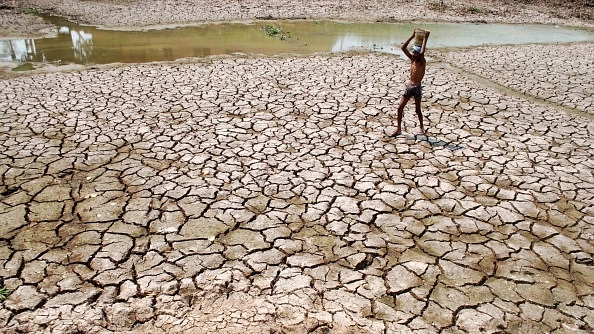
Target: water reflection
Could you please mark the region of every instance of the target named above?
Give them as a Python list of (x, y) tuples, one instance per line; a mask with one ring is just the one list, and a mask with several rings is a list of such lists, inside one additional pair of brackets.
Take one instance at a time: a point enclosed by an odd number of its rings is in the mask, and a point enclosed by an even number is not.
[(5, 61), (12, 61), (25, 62), (29, 60), (31, 55), (36, 54), (35, 41), (31, 39), (24, 40), (4, 40), (0, 41), (0, 60)]
[[(40, 61), (44, 62), (48, 60), (47, 53), (49, 52), (43, 39), (38, 40), (32, 39), (23, 39), (19, 40), (4, 40), (0, 41), (0, 60), (5, 61), (31, 62)], [(82, 30), (72, 30), (68, 27), (59, 27), (57, 40), (62, 41), (68, 39), (64, 45), (69, 45), (72, 52), (73, 62), (87, 64), (92, 61), (93, 49), (93, 35)], [(37, 44), (40, 44), (41, 48), (39, 48), (40, 52), (38, 52)]]
[(79, 31), (71, 30), (70, 34), (73, 46), (74, 53), (74, 57), (80, 62), (85, 63), (89, 63), (92, 59), (93, 49), (92, 34), (86, 33), (83, 30)]
[(332, 52), (339, 52), (345, 50), (353, 49), (362, 48), (367, 44), (366, 40), (362, 37), (354, 34), (345, 34), (347, 35), (337, 37), (331, 49)]
[[(487, 44), (507, 44), (594, 41), (594, 34), (588, 31), (562, 27), (538, 25), (475, 24), (461, 23), (426, 23), (422, 24), (400, 23), (345, 23), (329, 21), (316, 22), (310, 21), (269, 21), (250, 24), (217, 24), (170, 29), (143, 31), (118, 31), (102, 30), (87, 26), (81, 26), (58, 17), (46, 16), (45, 19), (56, 25), (56, 38), (0, 40), (0, 60), (18, 62), (53, 62), (87, 64), (132, 63), (171, 60), (187, 57), (201, 57), (220, 54), (229, 54), (238, 52), (271, 55), (286, 53), (309, 54), (317, 52), (338, 52), (356, 49), (372, 50), (400, 54), (399, 46), (410, 34), (413, 29), (420, 25), (432, 31), (430, 47), (466, 47)], [(282, 40), (266, 34), (265, 25), (273, 25), (291, 37)]]

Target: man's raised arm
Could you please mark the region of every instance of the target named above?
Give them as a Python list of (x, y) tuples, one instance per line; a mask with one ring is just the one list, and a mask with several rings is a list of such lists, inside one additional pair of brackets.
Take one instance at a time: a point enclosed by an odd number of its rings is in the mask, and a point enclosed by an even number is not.
[(412, 60), (412, 56), (408, 50), (408, 45), (410, 42), (414, 37), (415, 35), (413, 30), (413, 34), (401, 45), (401, 49), (408, 58)]
[(424, 36), (423, 42), (421, 50), (421, 54), (424, 55), (428, 38), (429, 38), (430, 32), (431, 31), (426, 30)]

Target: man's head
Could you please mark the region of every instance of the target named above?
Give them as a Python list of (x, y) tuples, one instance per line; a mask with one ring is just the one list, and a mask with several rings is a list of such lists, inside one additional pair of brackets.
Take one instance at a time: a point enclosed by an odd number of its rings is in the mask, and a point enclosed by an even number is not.
[(413, 46), (411, 52), (411, 53), (413, 60), (420, 60), (422, 56), (421, 55), (421, 47), (417, 46)]

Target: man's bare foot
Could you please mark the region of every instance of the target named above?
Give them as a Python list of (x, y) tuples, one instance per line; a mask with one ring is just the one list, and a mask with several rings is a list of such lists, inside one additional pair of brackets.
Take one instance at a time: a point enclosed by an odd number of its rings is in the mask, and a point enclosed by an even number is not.
[(392, 137), (396, 137), (402, 134), (403, 133), (399, 130), (398, 130), (394, 132), (389, 136)]
[(423, 128), (420, 128), (417, 134), (420, 135), (425, 135), (426, 132), (425, 131)]

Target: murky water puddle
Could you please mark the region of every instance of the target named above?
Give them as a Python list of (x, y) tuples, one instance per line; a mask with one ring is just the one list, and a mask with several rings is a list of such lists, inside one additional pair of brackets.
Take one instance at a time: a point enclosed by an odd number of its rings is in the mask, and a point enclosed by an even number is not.
[(59, 17), (45, 16), (44, 18), (56, 25), (56, 38), (0, 40), (0, 61), (64, 64), (74, 63), (83, 65), (118, 63), (139, 63), (157, 61), (167, 61), (189, 57), (201, 57), (237, 53), (275, 55), (290, 53), (309, 54), (320, 52), (338, 52), (354, 50), (374, 50), (400, 54), (399, 45), (410, 35), (414, 28), (421, 27), (431, 31), (430, 48), (533, 43), (556, 43), (594, 41), (594, 33), (572, 28), (541, 25), (482, 24), (460, 23), (425, 23), (421, 24), (399, 23), (352, 23), (329, 21), (261, 21), (250, 23), (225, 23), (146, 31), (125, 31), (103, 30), (90, 26), (82, 26)]

